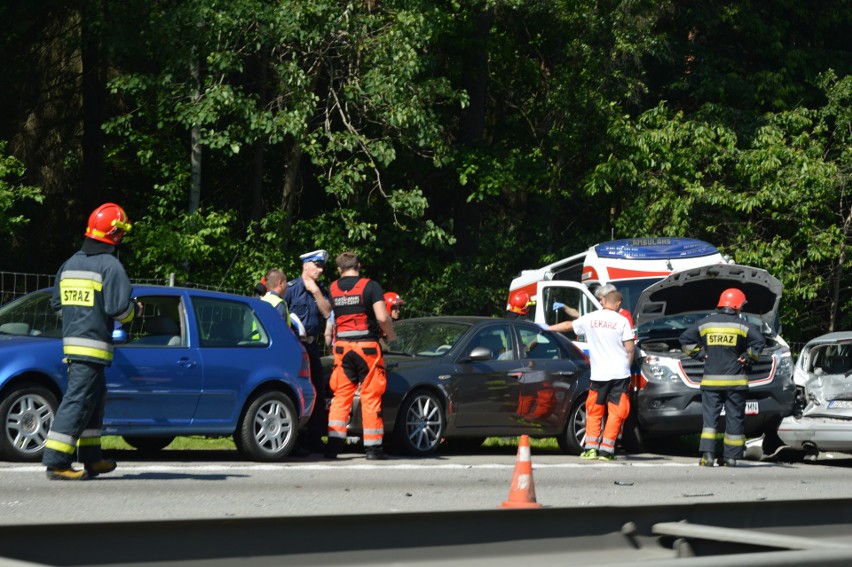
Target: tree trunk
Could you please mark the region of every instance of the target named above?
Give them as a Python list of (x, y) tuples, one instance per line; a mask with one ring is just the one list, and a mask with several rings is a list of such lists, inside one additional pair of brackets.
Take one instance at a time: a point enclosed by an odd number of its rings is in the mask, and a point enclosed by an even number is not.
[(104, 171), (104, 137), (102, 129), (106, 91), (104, 67), (101, 56), (101, 37), (99, 31), (99, 22), (103, 22), (102, 3), (97, 0), (91, 0), (81, 3), (81, 52), (82, 74), (82, 117), (83, 121), (81, 150), (82, 158), (81, 187), (80, 193), (85, 208), (93, 208), (105, 201), (109, 200), (105, 194)]
[[(464, 86), (469, 96), (469, 106), (461, 112), (459, 131), (459, 143), (471, 151), (483, 146), (488, 88), (488, 44), (489, 32), (493, 17), (493, 11), (485, 8), (477, 16), (468, 51), (462, 62), (463, 68)], [(457, 241), (456, 250), (461, 257), (472, 257), (478, 254), (481, 216), (479, 203), (466, 201), (471, 192), (460, 187), (455, 193), (456, 197), (454, 220), (454, 230)]]
[(284, 183), (282, 190), (281, 208), (286, 214), (288, 228), (291, 224), (296, 202), (296, 197), (299, 178), (299, 168), (303, 152), (299, 143), (295, 139), (288, 156)]

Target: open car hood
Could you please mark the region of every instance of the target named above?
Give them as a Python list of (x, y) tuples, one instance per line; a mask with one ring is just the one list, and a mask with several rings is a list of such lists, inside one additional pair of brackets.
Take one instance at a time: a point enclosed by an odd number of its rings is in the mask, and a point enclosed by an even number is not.
[(633, 315), (636, 326), (640, 327), (659, 318), (688, 313), (715, 311), (720, 295), (725, 289), (733, 287), (740, 289), (746, 296), (747, 300), (742, 313), (757, 315), (777, 333), (778, 312), (783, 289), (783, 283), (763, 269), (733, 264), (715, 264), (677, 272), (650, 286), (642, 293), (636, 305)]

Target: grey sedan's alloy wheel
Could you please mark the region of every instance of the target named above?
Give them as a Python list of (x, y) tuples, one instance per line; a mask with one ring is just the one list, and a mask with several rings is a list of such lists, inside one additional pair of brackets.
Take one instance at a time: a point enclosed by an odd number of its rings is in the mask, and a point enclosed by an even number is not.
[(156, 437), (128, 436), (124, 436), (123, 438), (126, 443), (142, 452), (156, 452), (161, 450), (168, 446), (175, 438), (174, 436)]
[(295, 445), (297, 439), (299, 419), (293, 402), (286, 394), (276, 391), (270, 391), (257, 396), (247, 407), (234, 435), (234, 441), (239, 451), (246, 457), (253, 460), (267, 462), (280, 460), (289, 455)]
[(421, 390), (413, 393), (405, 400), (400, 409), (396, 422), (396, 446), (405, 453), (416, 456), (424, 456), (434, 453), (440, 444), (445, 429), (445, 420), (442, 406), (437, 396), (429, 391)]
[(568, 454), (579, 455), (582, 451), (583, 445), (585, 440), (587, 419), (586, 408), (586, 401), (587, 395), (582, 395), (573, 405), (568, 418), (565, 429), (561, 435), (557, 438), (558, 443), (562, 451)]
[(37, 385), (24, 383), (18, 386), (8, 393), (0, 405), (0, 418), (4, 424), (3, 433), (0, 437), (0, 454), (10, 461), (37, 461), (41, 459), (47, 435), (59, 405), (56, 397), (47, 389)]

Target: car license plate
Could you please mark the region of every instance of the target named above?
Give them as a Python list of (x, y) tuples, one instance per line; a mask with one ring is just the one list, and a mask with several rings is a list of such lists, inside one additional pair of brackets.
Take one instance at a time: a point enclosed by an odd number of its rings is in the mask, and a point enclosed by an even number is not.
[[(745, 415), (757, 415), (759, 412), (759, 405), (757, 400), (747, 400), (745, 408)], [(724, 405), (722, 406), (720, 415), (725, 416), (726, 414)]]
[(833, 409), (852, 409), (852, 400), (831, 400), (828, 404), (828, 408)]

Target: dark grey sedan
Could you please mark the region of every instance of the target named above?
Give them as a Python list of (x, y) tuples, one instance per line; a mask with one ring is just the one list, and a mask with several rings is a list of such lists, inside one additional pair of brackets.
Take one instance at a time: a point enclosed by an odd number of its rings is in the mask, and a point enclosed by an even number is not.
[[(436, 451), (444, 440), (451, 445), (475, 448), (488, 436), (556, 437), (560, 446), (566, 453), (579, 454), (585, 435), (585, 401), (589, 384), (590, 365), (583, 352), (562, 335), (545, 331), (529, 321), (479, 317), (446, 316), (410, 319), (395, 323), (396, 339), (385, 352), (389, 383), (383, 401), (386, 443), (399, 451), (413, 455), (428, 455)], [(350, 436), (361, 435), (360, 408), (356, 397), (349, 428)], [(331, 357), (324, 359), (329, 373)]]

